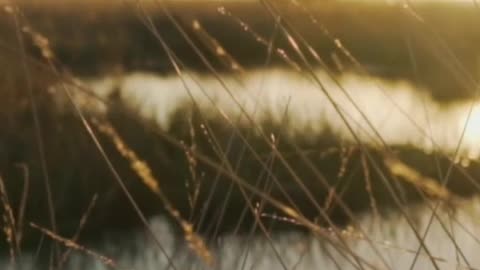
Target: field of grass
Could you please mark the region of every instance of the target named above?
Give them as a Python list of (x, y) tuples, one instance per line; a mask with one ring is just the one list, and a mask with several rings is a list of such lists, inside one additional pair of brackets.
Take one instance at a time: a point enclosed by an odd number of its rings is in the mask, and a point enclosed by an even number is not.
[[(415, 86), (414, 90), (431, 96), (431, 101), (446, 107), (475, 100), (479, 62), (477, 48), (480, 35), (475, 26), (480, 19), (479, 10), (468, 4), (429, 4), (408, 6), (327, 1), (323, 4), (298, 1), (220, 2), (153, 2), (144, 4), (125, 1), (118, 5), (71, 2), (67, 4), (21, 1), (17, 4), (5, 4), (0, 19), (0, 62), (4, 71), (0, 77), (0, 189), (5, 237), (0, 246), (1, 256), (12, 259), (12, 266), (22, 253), (38, 249), (41, 264), (58, 266), (67, 249), (91, 256), (80, 247), (97, 246), (106, 235), (125, 235), (135, 229), (145, 228), (146, 220), (164, 214), (175, 226), (173, 235), (184, 237), (195, 255), (207, 263), (212, 259), (209, 247), (220, 235), (238, 236), (253, 231), (260, 235), (299, 232), (323, 239), (323, 230), (344, 230), (364, 216), (386, 218), (411, 207), (441, 204), (447, 216), (466, 200), (477, 196), (480, 165), (477, 158), (469, 159), (436, 146), (426, 151), (414, 143), (394, 144), (370, 143), (356, 139), (357, 132), (341, 137), (337, 130), (307, 126), (293, 136), (290, 128), (299, 120), (286, 109), (284, 118), (266, 113), (259, 121), (232, 97), (231, 108), (239, 114), (227, 115), (215, 101), (199, 107), (195, 98), (176, 107), (168, 119), (168, 129), (141, 113), (155, 101), (147, 99), (134, 106), (122, 90), (124, 78), (135, 72), (149, 72), (166, 81), (173, 80), (178, 87), (157, 89), (169, 93), (186, 91), (185, 78), (220, 85), (227, 97), (232, 83), (224, 84), (225, 77), (245, 86), (250, 71), (289, 70), (305, 76), (322, 93), (329, 95), (314, 71), (318, 69), (335, 79), (346, 73), (368, 79), (381, 79), (383, 85), (407, 81)], [(101, 95), (100, 86), (89, 88), (88, 80), (105, 77), (116, 78), (107, 95)], [(406, 214), (405, 229), (422, 219)], [(378, 114), (384, 114), (388, 104), (378, 104)]]

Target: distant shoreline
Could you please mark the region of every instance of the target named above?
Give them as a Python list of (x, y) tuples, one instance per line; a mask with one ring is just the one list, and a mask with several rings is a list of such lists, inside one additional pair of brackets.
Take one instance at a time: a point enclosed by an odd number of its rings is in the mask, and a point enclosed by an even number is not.
[[(318, 65), (296, 33), (298, 32), (319, 55), (332, 72), (355, 72), (357, 68), (342, 54), (335, 44), (335, 38), (360, 62), (370, 75), (393, 80), (409, 80), (429, 90), (435, 99), (444, 100), (473, 97), (476, 79), (480, 73), (480, 55), (477, 48), (480, 41), (480, 32), (476, 31), (479, 20), (477, 9), (466, 8), (463, 4), (440, 3), (419, 5), (415, 12), (419, 12), (426, 23), (420, 22), (401, 7), (378, 3), (355, 3), (328, 1), (321, 5), (314, 5), (307, 11), (316, 19), (317, 24), (299, 8), (292, 5), (278, 5), (279, 11), (297, 39), (312, 65)], [(138, 71), (155, 72), (165, 74), (175, 72), (157, 38), (144, 24), (135, 6), (127, 6), (120, 0), (117, 5), (96, 4), (92, 9), (93, 1), (70, 1), (58, 3), (53, 1), (21, 1), (22, 11), (31, 25), (48, 39), (59, 63), (73, 73), (82, 76), (95, 76), (119, 69), (126, 72)], [(197, 47), (218, 72), (230, 72), (216, 53), (202, 38), (205, 33), (215, 40), (245, 69), (263, 67), (267, 58), (267, 47), (256, 39), (252, 31), (266, 40), (270, 38), (275, 28), (275, 21), (260, 3), (239, 1), (171, 1), (168, 9)], [(162, 36), (187, 69), (210, 73), (194, 50), (157, 4), (150, 2), (145, 9)], [(278, 34), (274, 43), (275, 48), (283, 50), (299, 65), (303, 64), (284, 34)], [(11, 22), (6, 18), (0, 18), (0, 33), (10, 32), (14, 41)], [(284, 59), (275, 54), (269, 59), (269, 66), (288, 66)], [(196, 32), (193, 28), (194, 22), (199, 22), (205, 32)], [(219, 14), (220, 6), (232, 15)], [(29, 45), (32, 56), (39, 53)], [(243, 30), (242, 22), (249, 27), (249, 31)], [(326, 36), (322, 28), (328, 29), (330, 36)], [(412, 57), (409, 47), (416, 53)], [(19, 47), (13, 43), (12, 48)]]

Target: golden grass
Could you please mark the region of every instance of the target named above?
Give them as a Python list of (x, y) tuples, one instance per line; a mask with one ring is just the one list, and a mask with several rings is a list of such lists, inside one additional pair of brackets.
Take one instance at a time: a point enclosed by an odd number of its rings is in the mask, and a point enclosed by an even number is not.
[[(131, 168), (139, 177), (144, 185), (154, 194), (158, 197), (166, 210), (182, 228), (186, 242), (191, 250), (209, 266), (215, 266), (215, 257), (202, 238), (195, 231), (193, 225), (184, 218), (171, 202), (161, 188), (161, 184), (174, 179), (159, 179), (155, 178), (151, 168), (132, 148), (128, 146), (110, 123), (105, 120), (93, 119), (93, 123), (102, 134), (109, 138), (120, 155), (129, 162)], [(313, 221), (307, 219), (292, 205), (286, 204), (271, 197), (264, 191), (250, 185), (234, 174), (231, 168), (220, 170), (220, 165), (196, 154), (194, 148), (189, 148), (180, 142), (171, 142), (184, 150), (192, 178), (195, 178), (195, 168), (197, 160), (217, 169), (222, 173), (229, 176), (239, 185), (242, 192), (250, 192), (259, 196), (263, 201), (273, 205), (288, 217), (284, 219), (308, 228), (312, 233), (332, 241), (338, 246), (342, 246), (342, 239), (334, 241), (332, 236)], [(451, 203), (457, 201), (457, 197), (453, 194), (436, 179), (423, 175), (394, 156), (385, 149), (384, 164), (389, 170), (392, 175), (398, 177), (407, 183), (415, 187), (430, 197)], [(65, 238), (52, 231), (32, 223), (29, 225), (52, 239), (70, 249), (82, 252), (97, 259), (107, 266), (117, 268), (118, 264), (113, 260), (75, 243), (80, 231), (87, 221), (88, 215), (96, 201), (94, 197), (84, 216), (80, 220), (79, 231), (70, 239)], [(225, 66), (229, 66), (233, 72), (243, 73), (243, 69), (238, 61), (231, 56), (223, 46), (203, 27), (199, 21), (192, 21), (192, 26), (200, 39), (222, 62)], [(19, 248), (19, 240), (15, 239), (17, 236), (15, 220), (2, 178), (0, 176), (0, 195), (4, 209), (3, 222), (3, 230), (10, 248), (10, 254), (13, 265)], [(273, 48), (273, 43), (252, 30), (247, 24), (233, 15), (228, 10), (222, 9), (220, 13), (236, 21), (245, 31), (249, 33), (260, 43), (268, 47), (269, 56), (275, 53), (296, 70), (309, 70), (309, 63), (296, 63), (282, 48)], [(56, 58), (47, 38), (29, 27), (23, 25), (21, 29), (23, 34), (30, 36), (32, 44), (40, 50), (41, 57), (50, 64)], [(289, 25), (278, 19), (278, 26), (289, 41), (294, 50), (305, 61), (301, 46), (306, 46), (311, 56), (322, 64), (319, 56), (312, 47), (301, 38), (294, 38), (294, 33), (289, 32)], [(373, 194), (373, 189), (370, 179), (369, 161), (366, 152), (362, 159), (363, 172), (366, 180), (365, 187), (370, 196), (370, 204), (375, 216), (379, 216), (378, 204)], [(337, 49), (362, 72), (366, 71), (358, 61), (343, 44), (339, 39), (327, 32), (323, 31), (326, 36), (330, 38)], [(335, 188), (331, 188), (325, 204), (328, 210), (338, 199)], [(190, 206), (193, 208), (197, 201), (200, 182), (194, 182), (195, 187), (190, 197)], [(345, 174), (348, 162), (347, 154), (339, 171), (340, 178)], [(286, 162), (281, 154), (272, 142), (272, 151), (282, 162)], [(333, 228), (336, 232), (353, 239), (350, 231), (337, 231)], [(68, 253), (64, 253), (61, 260), (60, 265), (66, 260)], [(265, 217), (269, 215), (259, 212), (255, 217)], [(429, 254), (432, 261), (442, 260)], [(15, 12), (15, 9), (7, 8), (8, 13)], [(272, 9), (272, 15), (282, 17)], [(366, 235), (358, 238), (370, 240)], [(175, 57), (171, 56), (171, 61), (175, 63)], [(412, 249), (407, 252), (417, 252)], [(266, 1), (268, 9), (270, 4)], [(268, 235), (268, 231), (263, 232)]]
[(112, 259), (100, 254), (85, 247), (69, 239), (63, 237), (57, 234), (52, 231), (42, 227), (34, 223), (30, 223), (31, 227), (38, 230), (53, 240), (63, 245), (69, 249), (75, 250), (86, 254), (89, 256), (91, 256), (105, 265), (114, 268), (118, 268), (118, 264)]
[(6, 238), (7, 244), (9, 245), (9, 249), (11, 264), (15, 266), (16, 259), (16, 255), (19, 250), (18, 243), (16, 239), (16, 227), (15, 220), (12, 208), (9, 201), (6, 191), (3, 178), (0, 175), (0, 198), (4, 211), (2, 216), (3, 224), (2, 228)]
[(116, 148), (123, 157), (128, 160), (133, 171), (136, 172), (145, 185), (152, 192), (159, 197), (168, 213), (176, 220), (183, 230), (185, 239), (187, 241), (188, 245), (207, 265), (212, 266), (214, 265), (214, 257), (200, 236), (195, 233), (191, 224), (183, 218), (181, 217), (180, 213), (173, 205), (167, 197), (162, 191), (160, 187), (160, 182), (154, 177), (150, 168), (147, 163), (139, 158), (134, 151), (127, 146), (111, 125), (105, 122), (102, 123), (95, 119), (93, 122), (101, 133), (102, 133), (111, 139)]
[(390, 155), (386, 155), (384, 161), (386, 165), (393, 175), (398, 176), (403, 180), (416, 187), (423, 192), (429, 196), (440, 200), (446, 202), (450, 203), (454, 203), (456, 196), (452, 194), (447, 188), (441, 185), (439, 181), (432, 178), (423, 175), (413, 168), (407, 165), (403, 162), (396, 158)]

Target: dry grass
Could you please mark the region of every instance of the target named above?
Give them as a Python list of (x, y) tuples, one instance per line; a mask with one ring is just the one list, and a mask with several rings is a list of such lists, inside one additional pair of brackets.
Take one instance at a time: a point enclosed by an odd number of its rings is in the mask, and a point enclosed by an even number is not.
[[(167, 259), (169, 267), (176, 268), (174, 261), (150, 226), (134, 187), (137, 179), (178, 224), (188, 247), (208, 266), (213, 268), (219, 266), (215, 251), (206, 241), (200, 230), (205, 224), (207, 239), (217, 239), (223, 219), (228, 216), (237, 218), (230, 234), (236, 235), (246, 216), (250, 216), (249, 232), (259, 232), (273, 251), (272, 255), (284, 269), (288, 268), (277, 248), (271, 223), (287, 224), (289, 229), (300, 228), (331, 246), (331, 251), (356, 269), (391, 268), (380, 247), (393, 248), (388, 242), (372, 238), (358, 220), (355, 198), (348, 198), (350, 185), (366, 193), (368, 209), (377, 221), (384, 218), (383, 212), (393, 207), (405, 221), (418, 245), (417, 249), (394, 246), (401, 252), (415, 254), (412, 264), (420, 257), (425, 258), (434, 269), (442, 269), (439, 263), (448, 261), (430, 252), (432, 248), (426, 241), (431, 223), (438, 222), (453, 245), (458, 258), (457, 266), (463, 265), (462, 260), (470, 267), (447, 223), (439, 217), (437, 210), (442, 203), (457, 209), (462, 195), (449, 185), (452, 171), (464, 174), (464, 178), (475, 183), (475, 176), (455, 162), (456, 153), (451, 157), (440, 149), (435, 154), (435, 167), (444, 162), (447, 172), (435, 178), (402, 160), (377, 130), (349, 93), (342, 86), (331, 67), (280, 6), (272, 1), (259, 1), (273, 25), (271, 36), (264, 36), (224, 6), (217, 8), (220, 16), (241, 27), (240, 33), (245, 34), (265, 51), (263, 67), (268, 68), (274, 56), (312, 82), (332, 105), (354, 140), (345, 146), (339, 141), (338, 163), (328, 179), (302, 148), (301, 140), (292, 140), (282, 131), (288, 118), (288, 107), (281, 124), (270, 128), (268, 123), (258, 122), (225, 81), (225, 69), (240, 81), (246, 69), (235, 55), (196, 18), (185, 24), (162, 0), (148, 5), (128, 3), (142, 25), (155, 39), (176, 76), (190, 96), (187, 124), (173, 131), (180, 133), (186, 129), (186, 137), (163, 131), (137, 115), (121, 102), (115, 104), (115, 93), (105, 99), (77, 83), (73, 75), (68, 72), (48, 38), (38, 31), (18, 5), (9, 2), (3, 8), (14, 27), (10, 42), (21, 46), (5, 54), (19, 62), (16, 72), (28, 94), (16, 96), (13, 92), (17, 77), (1, 91), (19, 107), (2, 108), (0, 112), (14, 119), (6, 127), (20, 127), (18, 115), (31, 115), (33, 123), (27, 131), (34, 140), (25, 152), (33, 151), (30, 146), (37, 148), (37, 162), (23, 160), (24, 182), (18, 206), (13, 206), (9, 198), (8, 187), (0, 177), (0, 195), (4, 209), (2, 226), (9, 250), (11, 265), (15, 265), (21, 250), (21, 240), (30, 235), (24, 232), (23, 223), (28, 221), (31, 227), (67, 249), (61, 254), (53, 246), (49, 267), (66, 265), (71, 251), (81, 252), (111, 268), (122, 268), (115, 260), (93, 251), (78, 243), (81, 232), (88, 224), (98, 204), (119, 192), (156, 245)], [(93, 162), (108, 172), (93, 174), (99, 178), (107, 174), (116, 181), (115, 188), (110, 187), (104, 192), (95, 194), (88, 205), (82, 205), (84, 212), (71, 238), (65, 238), (57, 222), (59, 206), (51, 189), (53, 178), (49, 175), (60, 159), (48, 155), (55, 139), (44, 135), (53, 130), (61, 134), (63, 126), (45, 123), (45, 119), (57, 121), (62, 113), (80, 123), (81, 138), (98, 159)], [(215, 117), (207, 115), (194, 97), (188, 83), (193, 80), (204, 93), (209, 92), (188, 71), (188, 65), (155, 22), (152, 9), (162, 13), (201, 64), (239, 112), (235, 118), (228, 114), (212, 99), (207, 99)], [(298, 8), (316, 30), (322, 33), (335, 50), (335, 65), (343, 70), (342, 61), (361, 75), (370, 76), (369, 71), (341, 39), (331, 32), (308, 10), (308, 4), (287, 1), (290, 6)], [(313, 69), (318, 66), (324, 68), (351, 105), (356, 109), (377, 143), (373, 148), (362, 140), (345, 113)], [(36, 179), (43, 179), (50, 229), (31, 221), (25, 211), (30, 189), (43, 194), (30, 184), (30, 166), (37, 167)], [(166, 152), (181, 153), (180, 162), (185, 170), (178, 174), (186, 178), (157, 177), (163, 172), (156, 172), (155, 162), (164, 164), (165, 153), (141, 156), (158, 145)], [(424, 231), (418, 229), (416, 217), (410, 214), (409, 200), (423, 203), (431, 216)], [(380, 266), (363, 257), (351, 246), (361, 240), (365, 242)], [(51, 105), (60, 93), (67, 102), (69, 111), (60, 113)], [(406, 6), (404, 13), (428, 29), (424, 19), (413, 7)], [(143, 146), (135, 141), (136, 131), (162, 143)], [(97, 102), (107, 106), (107, 113), (96, 115), (84, 107)], [(177, 181), (183, 183), (187, 191), (174, 193), (167, 185)], [(344, 215), (351, 229), (346, 229), (335, 217), (336, 212)], [(45, 90), (55, 80), (62, 90), (52, 94)], [(146, 130), (129, 130), (131, 126), (119, 124), (123, 121), (136, 124)], [(80, 91), (88, 102), (79, 105), (75, 91)], [(232, 200), (238, 213), (228, 213)], [(282, 39), (287, 49), (277, 46), (276, 39)], [(8, 160), (0, 169), (10, 171)], [(248, 165), (252, 163), (259, 172), (251, 172)], [(184, 199), (188, 208), (175, 205)], [(214, 214), (207, 212), (214, 207), (220, 208)], [(351, 174), (358, 165), (359, 175)], [(382, 200), (388, 201), (388, 207), (383, 208)], [(348, 182), (349, 174), (355, 179)], [(316, 180), (306, 179), (305, 174)]]
[[(147, 163), (139, 159), (133, 150), (130, 149), (123, 141), (111, 125), (105, 123), (101, 123), (97, 120), (94, 122), (99, 131), (110, 137), (120, 154), (130, 162), (132, 169), (138, 174), (150, 191), (157, 195), (169, 214), (178, 222), (182, 229), (186, 240), (189, 246), (199, 257), (203, 259), (206, 264), (210, 266), (214, 266), (214, 258), (201, 237), (194, 232), (192, 224), (191, 224), (181, 216), (179, 212), (174, 206), (163, 192), (159, 185), (160, 181), (155, 178), (152, 173), (150, 168)], [(172, 179), (165, 181), (173, 181)]]

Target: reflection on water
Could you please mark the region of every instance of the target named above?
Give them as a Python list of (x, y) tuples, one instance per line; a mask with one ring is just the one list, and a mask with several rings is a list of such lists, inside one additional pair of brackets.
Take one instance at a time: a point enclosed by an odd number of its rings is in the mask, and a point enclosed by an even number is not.
[[(476, 158), (480, 155), (480, 145), (477, 141), (480, 135), (480, 109), (476, 101), (442, 104), (434, 101), (413, 85), (403, 81), (391, 82), (349, 74), (334, 79), (318, 69), (314, 78), (283, 70), (254, 70), (243, 76), (224, 75), (220, 81), (213, 76), (209, 76), (187, 73), (180, 76), (168, 76), (164, 77), (145, 73), (133, 73), (119, 79), (111, 77), (89, 80), (87, 84), (101, 97), (107, 97), (118, 87), (121, 99), (144, 117), (155, 119), (164, 130), (169, 128), (171, 116), (182, 107), (187, 106), (193, 102), (206, 112), (237, 120), (242, 115), (241, 124), (253, 126), (252, 122), (272, 121), (285, 126), (291, 136), (308, 133), (313, 137), (329, 130), (339, 137), (354, 142), (354, 137), (349, 127), (360, 140), (374, 146), (379, 146), (382, 141), (390, 145), (412, 145), (428, 152), (438, 150), (453, 154), (457, 148), (463, 157)], [(97, 110), (104, 105), (99, 104)], [(332, 98), (327, 98), (326, 93)], [(339, 111), (344, 117), (340, 117)]]
[[(264, 270), (277, 269), (345, 269), (475, 269), (480, 266), (480, 259), (476, 254), (480, 246), (480, 242), (475, 237), (480, 231), (478, 220), (480, 216), (480, 203), (477, 198), (462, 203), (455, 213), (440, 207), (434, 215), (431, 208), (424, 206), (407, 209), (408, 216), (414, 221), (414, 228), (424, 239), (426, 250), (422, 249), (412, 227), (400, 214), (393, 214), (387, 219), (379, 219), (371, 215), (361, 218), (356, 229), (351, 228), (341, 231), (326, 230), (319, 236), (294, 233), (272, 234), (270, 240), (263, 236), (253, 235), (226, 235), (210, 247), (215, 257), (215, 269), (260, 269)], [(143, 233), (126, 235), (127, 241), (120, 245), (116, 242), (108, 243), (97, 249), (114, 260), (118, 269), (134, 269), (139, 270), (164, 269), (170, 265), (166, 255), (171, 259), (171, 269), (210, 269), (199, 261), (181, 238), (176, 238), (170, 225), (164, 218), (158, 217), (151, 220), (150, 225), (165, 252), (161, 251), (151, 238)], [(99, 259), (76, 252), (71, 255), (67, 269), (109, 269)], [(33, 256), (26, 255), (23, 264), (25, 270), (36, 269)], [(430, 224), (431, 216), (434, 221)], [(5, 263), (0, 261), (0, 266)]]
[[(308, 20), (297, 20), (309, 43), (327, 57), (336, 51), (330, 45), (338, 36), (361, 62), (387, 78), (411, 78), (411, 60), (406, 54), (404, 38), (412, 39), (413, 47), (407, 46), (420, 67), (415, 75), (421, 84), (435, 89), (431, 91), (418, 91), (417, 86), (403, 81), (392, 82), (347, 73), (335, 79), (317, 69), (314, 77), (278, 69), (250, 71), (242, 75), (221, 75), (221, 79), (214, 76), (186, 73), (181, 76), (162, 76), (146, 73), (134, 73), (121, 77), (107, 77), (88, 80), (87, 84), (101, 97), (113, 100), (119, 95), (120, 99), (143, 117), (154, 120), (164, 129), (172, 129), (174, 114), (194, 104), (211, 117), (254, 129), (256, 123), (273, 122), (293, 137), (307, 135), (314, 139), (327, 132), (354, 144), (357, 139), (374, 147), (381, 147), (383, 142), (390, 145), (412, 145), (427, 152), (444, 151), (453, 156), (458, 147), (461, 156), (478, 160), (480, 149), (477, 140), (480, 134), (480, 112), (476, 101), (441, 104), (422, 93), (436, 92), (438, 96), (457, 98), (466, 94), (444, 95), (451, 87), (436, 87), (445, 84), (461, 85), (469, 91), (471, 82), (466, 77), (478, 69), (475, 31), (466, 31), (477, 16), (474, 12), (468, 15), (463, 8), (445, 13), (440, 9), (433, 12), (419, 12), (439, 33), (451, 47), (447, 52), (424, 46), (438, 41), (420, 29), (419, 24), (411, 22), (410, 12), (404, 17), (401, 9), (363, 8), (359, 16), (337, 11), (322, 4), (319, 12), (313, 12), (336, 35), (333, 40), (319, 35), (319, 30)], [(342, 232), (340, 236), (330, 232), (324, 232), (334, 244), (329, 245), (327, 240), (295, 233), (273, 234), (271, 245), (264, 236), (227, 235), (212, 247), (216, 255), (218, 269), (316, 269), (320, 266), (326, 269), (433, 269), (436, 262), (443, 269), (478, 267), (480, 263), (475, 255), (478, 243), (475, 237), (479, 229), (475, 221), (478, 217), (478, 200), (474, 199), (459, 206), (454, 216), (442, 209), (439, 215), (444, 224), (436, 221), (427, 229), (431, 212), (425, 205), (407, 212), (417, 226), (420, 235), (428, 231), (425, 242), (429, 250), (419, 250), (419, 242), (410, 224), (396, 214), (381, 220), (372, 214), (365, 216), (360, 223), (365, 235), (358, 230)], [(105, 16), (103, 12), (93, 16), (85, 16), (83, 10), (74, 8), (75, 12), (59, 13), (55, 16), (32, 9), (28, 15), (40, 33), (45, 33), (59, 54), (59, 62), (73, 68), (75, 74), (95, 74), (120, 63), (127, 70), (159, 70), (170, 72), (164, 65), (168, 62), (149, 31), (141, 31), (136, 16), (119, 15)], [(210, 12), (200, 12), (188, 5), (193, 12), (182, 13), (185, 20), (201, 21), (205, 28), (242, 64), (249, 68), (263, 61), (264, 47), (257, 43), (250, 33), (234, 24), (218, 23), (223, 19), (233, 22), (235, 18), (226, 18), (224, 14), (212, 20)], [(157, 269), (168, 265), (166, 258), (147, 236), (141, 235), (117, 246), (113, 240), (99, 250), (116, 260), (120, 269)], [(164, 219), (152, 219), (152, 226), (166, 251), (174, 260), (173, 269), (201, 269), (201, 264)], [(176, 37), (176, 32), (162, 16), (154, 15), (158, 29), (167, 34), (169, 42), (181, 58), (187, 58), (187, 66), (194, 66), (198, 61), (182, 38)], [(225, 6), (236, 15), (250, 14), (245, 21), (261, 33), (271, 33), (269, 16), (258, 16), (253, 6), (243, 9)], [(448, 63), (447, 67), (457, 69), (446, 56), (458, 55), (458, 60), (467, 71), (466, 75), (441, 78), (445, 70), (439, 59)], [(99, 260), (73, 255), (70, 269), (93, 269), (102, 268)], [(109, 109), (105, 104), (95, 104), (75, 91), (78, 103), (86, 110), (102, 113)], [(63, 173), (51, 175), (59, 182), (64, 182)], [(58, 94), (59, 105), (71, 107)], [(287, 44), (278, 41), (275, 46), (288, 48)], [(78, 173), (65, 166), (68, 175)], [(73, 212), (67, 203), (59, 206)], [(37, 267), (34, 258), (28, 270)], [(302, 18), (298, 13), (298, 9), (291, 17)], [(49, 155), (49, 162), (60, 167)], [(95, 181), (97, 174), (87, 175)], [(68, 26), (74, 23), (75, 32)]]
[[(329, 130), (344, 140), (356, 142), (348, 126), (361, 141), (373, 146), (380, 146), (382, 141), (390, 145), (407, 144), (429, 151), (439, 150), (453, 154), (458, 146), (462, 155), (476, 159), (480, 154), (480, 145), (476, 142), (480, 135), (480, 109), (475, 101), (442, 104), (434, 101), (413, 85), (404, 81), (391, 82), (349, 74), (336, 78), (330, 77), (321, 70), (315, 71), (315, 78), (279, 69), (251, 71), (241, 76), (223, 75), (219, 77), (185, 73), (180, 76), (162, 76), (144, 73), (135, 73), (120, 77), (109, 77), (85, 80), (85, 84), (99, 97), (107, 99), (119, 96), (121, 100), (145, 118), (155, 120), (162, 129), (170, 129), (172, 116), (182, 108), (198, 105), (204, 113), (212, 117), (220, 116), (227, 122), (252, 127), (265, 121), (273, 122), (284, 126), (291, 137), (308, 134), (313, 138)], [(338, 232), (325, 231), (321, 239), (309, 235), (294, 233), (273, 234), (271, 241), (263, 236), (235, 235), (226, 235), (211, 247), (215, 254), (218, 269), (315, 269), (320, 266), (324, 269), (402, 269), (435, 269), (434, 263), (441, 269), (480, 267), (480, 262), (475, 254), (479, 244), (475, 236), (480, 230), (476, 220), (480, 214), (478, 197), (457, 205), (455, 213), (441, 207), (431, 226), (428, 226), (433, 212), (426, 204), (408, 209), (406, 213), (412, 224), (398, 213), (391, 213), (388, 218), (379, 218), (372, 214), (365, 215), (354, 230)], [(155, 269), (169, 265), (167, 259), (150, 238), (143, 235), (126, 244), (120, 245), (109, 243), (99, 249), (116, 260), (120, 268)], [(173, 257), (174, 265), (179, 269), (202, 269), (202, 265), (181, 238), (177, 238), (167, 221), (158, 218), (152, 220), (152, 226), (168, 255)], [(76, 102), (89, 112), (104, 113), (108, 108), (103, 102), (93, 103), (79, 92), (75, 90)], [(72, 269), (104, 269), (100, 261), (74, 255), (71, 261)], [(426, 232), (424, 243), (429, 251), (420, 248), (418, 236), (423, 237)], [(58, 94), (59, 106), (69, 106)]]

